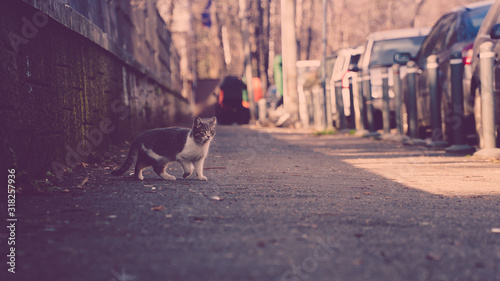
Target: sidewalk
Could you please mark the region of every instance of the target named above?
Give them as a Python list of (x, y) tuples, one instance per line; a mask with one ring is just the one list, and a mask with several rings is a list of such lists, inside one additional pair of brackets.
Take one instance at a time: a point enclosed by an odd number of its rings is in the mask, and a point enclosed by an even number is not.
[[(349, 136), (314, 136), (299, 131), (255, 129), (235, 126), (218, 126), (215, 140), (205, 164), (206, 183), (193, 178), (164, 181), (151, 171), (144, 173), (145, 181), (136, 181), (131, 176), (113, 177), (108, 172), (124, 159), (127, 150), (116, 151), (108, 164), (97, 167), (88, 167), (70, 175), (61, 192), (45, 196), (19, 196), (17, 209), (18, 219), (16, 231), (16, 275), (6, 275), (0, 272), (0, 280), (133, 280), (138, 281), (175, 280), (233, 281), (246, 280), (264, 281), (301, 280), (327, 281), (364, 280), (500, 280), (500, 197), (494, 187), (498, 182), (498, 164), (470, 158), (442, 156), (439, 152), (433, 152)], [(169, 173), (179, 178), (182, 174), (180, 165), (172, 164)], [(0, 243), (2, 252), (6, 253), (6, 243)]]
[(344, 162), (361, 169), (369, 171), (406, 186), (434, 194), (454, 196), (500, 195), (500, 162), (468, 156), (454, 156), (441, 151), (432, 150), (428, 148), (419, 146), (404, 146), (400, 143), (396, 142), (369, 139), (350, 136), (346, 135), (322, 136), (316, 139), (312, 138), (294, 137), (278, 134), (277, 138), (293, 143), (304, 145), (315, 145), (314, 151), (320, 153), (340, 158)]

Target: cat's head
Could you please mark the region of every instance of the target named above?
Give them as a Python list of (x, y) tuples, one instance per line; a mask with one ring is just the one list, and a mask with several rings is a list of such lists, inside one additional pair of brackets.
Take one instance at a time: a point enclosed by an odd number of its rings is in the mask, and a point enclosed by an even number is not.
[(214, 117), (205, 122), (200, 119), (202, 118), (196, 117), (193, 123), (192, 131), (192, 135), (196, 143), (197, 143), (201, 145), (206, 143), (212, 140), (215, 135), (215, 132), (216, 118)]

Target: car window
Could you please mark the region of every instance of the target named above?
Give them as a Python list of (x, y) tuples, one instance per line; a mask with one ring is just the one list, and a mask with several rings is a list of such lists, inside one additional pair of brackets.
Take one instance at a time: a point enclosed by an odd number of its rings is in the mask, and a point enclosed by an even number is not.
[(355, 54), (357, 55), (353, 55), (351, 56), (351, 60), (349, 66), (350, 67), (357, 66), (361, 56), (361, 54)]
[(416, 55), (425, 36), (416, 36), (418, 37), (401, 38), (386, 40), (377, 41), (373, 43), (371, 58), (370, 56), (369, 68), (375, 67), (386, 66), (391, 66), (394, 62), (394, 54), (397, 52), (409, 52), (412, 56)]
[(425, 62), (427, 57), (433, 53), (439, 51), (446, 46), (446, 42), (447, 40), (446, 35), (455, 19), (456, 19), (456, 15), (452, 14), (447, 14), (440, 19), (434, 26), (429, 34), (422, 44), (422, 46), (418, 55), (418, 59), (417, 64), (421, 67)]
[(443, 42), (441, 45), (441, 51), (445, 49), (448, 49), (449, 47), (457, 42), (457, 35), (460, 31), (460, 21), (458, 17), (455, 17), (450, 23), (448, 30), (443, 38), (444, 38)]
[(486, 6), (481, 8), (469, 11), (463, 14), (462, 19), (460, 23), (460, 26), (457, 32), (457, 41), (460, 42), (472, 40), (475, 38), (482, 23), (488, 11), (490, 6)]

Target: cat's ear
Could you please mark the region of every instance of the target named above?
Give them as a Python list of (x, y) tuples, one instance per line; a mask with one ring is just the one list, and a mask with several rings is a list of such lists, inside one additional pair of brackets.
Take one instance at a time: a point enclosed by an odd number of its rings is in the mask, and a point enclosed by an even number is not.
[(213, 117), (208, 121), (209, 125), (210, 123), (212, 127), (216, 125), (217, 121), (216, 117)]
[(203, 122), (202, 123), (201, 117), (200, 119), (197, 115), (197, 118), (196, 116), (193, 123), (193, 127), (196, 128), (200, 127)]

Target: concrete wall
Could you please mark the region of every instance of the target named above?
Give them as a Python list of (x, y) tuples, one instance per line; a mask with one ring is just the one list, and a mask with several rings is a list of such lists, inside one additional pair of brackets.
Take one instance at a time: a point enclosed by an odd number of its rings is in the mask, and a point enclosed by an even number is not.
[(88, 0), (84, 1), (60, 1), (10, 0), (0, 8), (0, 91), (2, 99), (0, 103), (0, 152), (2, 172), (9, 168), (15, 167), (19, 173), (26, 172), (33, 178), (43, 177), (46, 173), (59, 174), (62, 170), (73, 167), (93, 153), (105, 151), (111, 143), (118, 144), (148, 128), (167, 126), (182, 122), (190, 117), (188, 101), (181, 96), (179, 64), (179, 56), (172, 46), (170, 34), (156, 11), (154, 0), (140, 1), (142, 6), (131, 6), (129, 1)]

